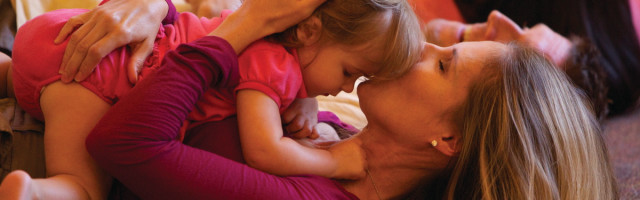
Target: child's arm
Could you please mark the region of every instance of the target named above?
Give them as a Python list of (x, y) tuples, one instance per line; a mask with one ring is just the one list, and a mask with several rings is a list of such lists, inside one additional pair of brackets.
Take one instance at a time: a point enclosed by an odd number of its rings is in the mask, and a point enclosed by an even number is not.
[[(339, 155), (334, 155), (331, 150), (325, 150), (309, 148), (301, 145), (290, 138), (284, 137), (279, 113), (277, 104), (273, 100), (263, 93), (258, 91), (245, 89), (238, 91), (237, 100), (238, 121), (242, 148), (245, 159), (250, 166), (270, 173), (283, 176), (287, 175), (314, 174), (334, 178), (356, 178), (364, 174), (364, 159), (363, 152), (358, 150), (348, 151), (340, 151)], [(353, 160), (354, 157), (363, 159), (358, 162)]]

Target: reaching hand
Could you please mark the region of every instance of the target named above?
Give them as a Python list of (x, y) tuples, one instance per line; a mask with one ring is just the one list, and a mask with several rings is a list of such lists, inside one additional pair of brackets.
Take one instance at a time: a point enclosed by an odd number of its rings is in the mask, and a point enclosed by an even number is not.
[(318, 111), (318, 101), (314, 98), (304, 98), (302, 99), (296, 99), (285, 111), (282, 116), (282, 120), (286, 125), (285, 130), (289, 133), (291, 137), (298, 139), (307, 137), (311, 139), (315, 139), (319, 136), (315, 127), (318, 122), (318, 117), (317, 119)]
[(55, 44), (60, 44), (71, 35), (60, 67), (61, 79), (65, 83), (84, 80), (93, 70), (103, 57), (115, 49), (128, 44), (131, 48), (133, 53), (130, 59), (128, 67), (128, 78), (134, 84), (137, 80), (137, 72), (144, 62), (147, 56), (152, 52), (154, 40), (163, 19), (167, 14), (168, 6), (165, 0), (112, 0), (86, 13), (72, 17), (63, 27), (55, 40)]

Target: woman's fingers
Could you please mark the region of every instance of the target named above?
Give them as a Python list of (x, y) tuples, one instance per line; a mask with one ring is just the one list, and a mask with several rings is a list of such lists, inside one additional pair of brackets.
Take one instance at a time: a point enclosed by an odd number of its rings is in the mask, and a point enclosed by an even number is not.
[(73, 30), (85, 23), (85, 18), (88, 18), (89, 14), (90, 13), (84, 13), (70, 18), (65, 24), (54, 41), (55, 44), (59, 44), (66, 40), (73, 32)]
[(145, 62), (146, 58), (152, 53), (154, 44), (154, 40), (148, 38), (142, 42), (133, 45), (132, 50), (133, 48), (133, 53), (131, 57), (127, 67), (128, 73), (128, 77), (129, 81), (133, 84), (137, 83), (138, 79), (138, 75)]
[[(87, 46), (92, 44), (96, 41), (103, 37), (105, 33), (96, 34), (94, 30), (96, 23), (91, 21), (82, 25), (72, 34), (65, 51), (61, 65), (60, 70), (62, 76), (61, 80), (66, 83), (70, 82), (75, 76), (78, 69), (86, 56), (87, 52), (91, 46)], [(94, 32), (90, 34), (90, 32)]]
[[(88, 49), (86, 54), (82, 62), (77, 69), (71, 71), (70, 74), (73, 74), (73, 72), (78, 72), (74, 75), (70, 75), (74, 81), (78, 82), (82, 81), (88, 77), (99, 63), (103, 57), (109, 54), (114, 49), (118, 48), (122, 44), (127, 42), (126, 38), (121, 37), (117, 32), (112, 32), (103, 37), (97, 37), (98, 41), (93, 43)], [(89, 39), (88, 41), (93, 41), (93, 39)]]
[[(56, 43), (61, 43), (71, 35), (64, 54), (60, 71), (63, 82), (81, 81), (88, 77), (103, 57), (119, 47), (129, 44), (135, 47), (133, 53), (132, 64), (123, 67), (133, 66), (132, 70), (126, 69), (130, 72), (135, 72), (142, 64), (151, 51), (155, 37), (162, 20), (168, 11), (168, 6), (165, 0), (148, 0), (144, 1), (138, 0), (134, 1), (124, 0), (112, 0), (86, 13), (71, 18), (64, 26), (55, 40)], [(137, 75), (128, 73), (129, 80), (135, 81)]]

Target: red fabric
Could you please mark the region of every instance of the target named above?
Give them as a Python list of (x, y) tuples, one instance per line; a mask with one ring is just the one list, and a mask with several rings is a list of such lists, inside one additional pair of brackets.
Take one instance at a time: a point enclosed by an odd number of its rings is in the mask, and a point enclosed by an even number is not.
[(464, 20), (453, 0), (409, 0), (409, 2), (413, 7), (416, 14), (421, 20), (424, 23), (426, 23), (433, 19), (439, 18), (456, 21), (463, 22)]
[[(176, 51), (169, 52), (164, 60), (161, 68), (139, 83), (130, 94), (123, 98), (109, 110), (87, 138), (86, 147), (97, 163), (135, 193), (144, 199), (357, 199), (352, 194), (348, 193), (334, 181), (318, 176), (305, 176), (279, 177), (262, 172), (239, 163), (209, 152), (193, 148), (174, 140), (182, 123), (192, 106), (207, 87), (222, 88), (235, 84), (238, 79), (235, 52), (227, 42), (217, 37), (205, 37), (190, 43), (179, 46)], [(202, 132), (224, 134), (233, 134), (224, 129), (212, 128)], [(237, 150), (238, 146), (228, 145)]]

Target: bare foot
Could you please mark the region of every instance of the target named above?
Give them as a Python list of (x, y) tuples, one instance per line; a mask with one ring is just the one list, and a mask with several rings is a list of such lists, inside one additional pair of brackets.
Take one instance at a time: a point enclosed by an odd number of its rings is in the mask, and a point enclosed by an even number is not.
[(38, 199), (34, 191), (33, 184), (33, 180), (26, 172), (19, 170), (11, 172), (7, 175), (0, 185), (0, 199), (15, 200), (27, 200)]

